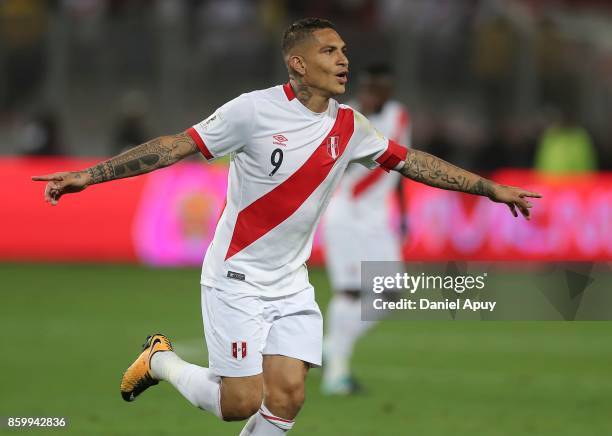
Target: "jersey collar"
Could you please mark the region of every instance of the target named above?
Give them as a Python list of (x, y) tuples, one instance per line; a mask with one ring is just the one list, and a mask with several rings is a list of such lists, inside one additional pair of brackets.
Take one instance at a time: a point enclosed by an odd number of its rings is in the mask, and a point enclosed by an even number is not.
[(330, 116), (335, 117), (335, 112), (337, 108), (335, 104), (333, 99), (329, 99), (328, 107), (325, 111), (320, 113), (314, 112), (309, 109), (305, 106), (297, 99), (294, 91), (290, 83), (288, 82), (281, 86), (289, 102), (294, 105), (297, 109), (305, 115), (312, 118), (322, 118), (326, 116)]
[(283, 85), (283, 89), (286, 95), (288, 100), (290, 101), (296, 98), (295, 94), (291, 86), (290, 82), (288, 82)]

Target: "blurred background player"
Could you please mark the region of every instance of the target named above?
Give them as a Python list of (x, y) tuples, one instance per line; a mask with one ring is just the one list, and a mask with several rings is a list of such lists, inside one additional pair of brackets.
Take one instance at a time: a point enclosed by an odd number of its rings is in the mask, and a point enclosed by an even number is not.
[[(351, 374), (350, 363), (355, 343), (375, 322), (361, 320), (360, 290), (361, 286), (361, 261), (401, 261), (401, 244), (405, 231), (403, 199), (401, 192), (401, 175), (395, 172), (388, 174), (381, 168), (371, 171), (359, 165), (350, 165), (338, 189), (329, 206), (324, 227), (324, 241), (326, 253), (326, 264), (334, 293), (326, 314), (327, 329), (324, 345), (325, 361), (322, 390), (328, 394), (349, 394), (358, 391), (360, 387)], [(393, 73), (389, 65), (381, 63), (369, 66), (360, 73), (357, 100), (350, 104), (368, 118), (379, 132), (401, 144), (410, 144), (410, 120), (407, 109), (399, 102), (391, 99), (393, 92)], [(395, 193), (399, 193), (401, 239), (391, 224), (391, 199)]]

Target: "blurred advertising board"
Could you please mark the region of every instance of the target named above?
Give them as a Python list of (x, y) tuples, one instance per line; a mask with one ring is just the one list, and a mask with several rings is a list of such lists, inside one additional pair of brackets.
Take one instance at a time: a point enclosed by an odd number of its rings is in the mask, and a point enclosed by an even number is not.
[(409, 213), (409, 234), (403, 248), (405, 258), (411, 260), (481, 260), (574, 261), (612, 261), (612, 174), (555, 177), (543, 176), (531, 171), (503, 170), (492, 175), (492, 179), (503, 184), (519, 186), (543, 194), (543, 199), (534, 199), (533, 217), (530, 221), (512, 216), (506, 205), (493, 203), (485, 198), (434, 189), (408, 182), (407, 201)]
[[(96, 162), (92, 160), (57, 158), (0, 158), (0, 179), (4, 188), (4, 198), (0, 222), (0, 261), (28, 261), (131, 262), (159, 266), (200, 265), (224, 204), (227, 184), (227, 167), (196, 162), (186, 162), (143, 176), (90, 187), (82, 194), (65, 196), (57, 207), (52, 207), (43, 201), (43, 184), (30, 181), (32, 175), (68, 169), (81, 169)], [(402, 246), (406, 260), (430, 261), (463, 260), (556, 261), (612, 261), (612, 174), (550, 178), (530, 171), (506, 170), (493, 174), (492, 178), (500, 183), (518, 185), (542, 193), (545, 198), (535, 201), (532, 221), (513, 217), (505, 205), (491, 203), (488, 199), (439, 190), (406, 181), (406, 190), (408, 234)], [(317, 233), (311, 263), (322, 263), (324, 254)], [(391, 226), (397, 227), (399, 216), (395, 212)]]

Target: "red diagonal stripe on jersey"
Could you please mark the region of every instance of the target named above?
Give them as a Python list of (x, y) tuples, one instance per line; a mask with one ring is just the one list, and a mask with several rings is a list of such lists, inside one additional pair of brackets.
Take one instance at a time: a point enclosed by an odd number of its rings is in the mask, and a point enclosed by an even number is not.
[(352, 191), (352, 195), (355, 199), (364, 193), (379, 180), (386, 174), (386, 171), (380, 167), (378, 167), (370, 171), (355, 184)]
[[(230, 244), (225, 259), (228, 259), (259, 239), (287, 219), (307, 200), (314, 191), (326, 178), (336, 161), (343, 153), (353, 133), (354, 125), (353, 111), (349, 109), (339, 109), (335, 123), (328, 135), (303, 165), (286, 180), (239, 212)], [(335, 161), (327, 152), (327, 139), (333, 136), (339, 136), (339, 147), (338, 156)]]

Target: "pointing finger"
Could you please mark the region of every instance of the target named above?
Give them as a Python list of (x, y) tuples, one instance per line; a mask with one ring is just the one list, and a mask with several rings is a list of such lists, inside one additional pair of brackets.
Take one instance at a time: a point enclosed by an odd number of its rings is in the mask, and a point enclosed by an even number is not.
[(63, 181), (63, 177), (59, 175), (53, 174), (49, 175), (35, 176), (32, 176), (31, 180), (36, 181)]
[(522, 197), (538, 198), (542, 198), (542, 195), (538, 193), (528, 191), (524, 191), (519, 194), (519, 197), (524, 198)]

